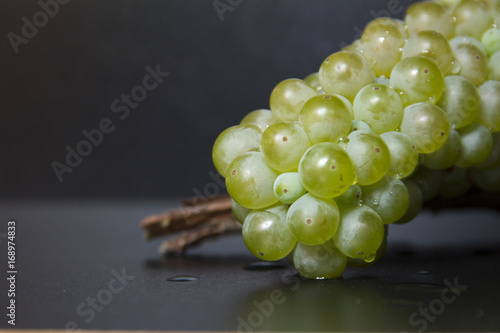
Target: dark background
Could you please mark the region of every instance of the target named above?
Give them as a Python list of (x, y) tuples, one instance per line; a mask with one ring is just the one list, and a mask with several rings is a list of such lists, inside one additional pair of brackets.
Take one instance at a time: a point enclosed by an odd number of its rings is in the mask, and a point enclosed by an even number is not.
[[(0, 152), (0, 195), (7, 198), (130, 197), (184, 197), (196, 194), (194, 189), (204, 190), (204, 186), (212, 180), (209, 174), (214, 168), (211, 159), (212, 143), (222, 130), (237, 123), (247, 113), (258, 108), (268, 108), (268, 98), (273, 87), (282, 80), (293, 77), (302, 78), (318, 69), (323, 59), (358, 37), (365, 24), (380, 12), (401, 18), (405, 8), (415, 1), (406, 0), (308, 1), (273, 1), (261, 0), (233, 1), (232, 11), (224, 12), (221, 20), (211, 1), (189, 0), (162, 1), (96, 0), (80, 1), (74, 0), (59, 6), (59, 11), (25, 44), (19, 44), (19, 53), (15, 53), (8, 37), (9, 32), (22, 36), (23, 16), (33, 23), (33, 16), (42, 9), (36, 1), (2, 1), (0, 5)], [(96, 129), (103, 118), (109, 118), (115, 127), (72, 172), (63, 174), (63, 181), (59, 182), (51, 165), (55, 161), (64, 164), (68, 146), (74, 149), (84, 137), (82, 131)], [(157, 67), (170, 75), (122, 120), (111, 109), (112, 102), (142, 83), (147, 67)]]

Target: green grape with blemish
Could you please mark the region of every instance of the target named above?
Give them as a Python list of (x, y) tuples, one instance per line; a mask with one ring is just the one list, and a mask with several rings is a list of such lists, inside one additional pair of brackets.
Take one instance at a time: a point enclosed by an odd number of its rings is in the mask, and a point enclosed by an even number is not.
[(489, 70), (488, 65), (488, 58), (486, 54), (482, 52), (479, 48), (474, 45), (470, 44), (459, 44), (454, 50), (455, 57), (460, 67), (460, 71), (457, 74), (461, 75), (473, 82), (475, 85), (479, 85), (487, 78)]
[(279, 175), (276, 179), (274, 183), (273, 188), (275, 194), (279, 201), (285, 204), (291, 204), (304, 195), (306, 191), (301, 182), (300, 177), (298, 172), (287, 172)]
[(339, 207), (341, 207), (345, 208), (354, 206), (358, 205), (362, 203), (362, 190), (360, 186), (356, 184), (354, 184), (349, 187), (347, 191), (346, 191), (341, 195), (335, 198), (335, 201)]

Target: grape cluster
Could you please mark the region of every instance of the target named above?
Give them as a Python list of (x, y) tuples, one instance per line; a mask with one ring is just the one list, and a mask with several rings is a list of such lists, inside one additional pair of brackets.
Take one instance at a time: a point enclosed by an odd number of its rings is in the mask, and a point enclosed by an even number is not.
[(237, 125), (224, 130), (218, 137), (213, 148), (213, 161), (218, 172), (225, 177), (227, 189), (232, 199), (234, 217), (244, 225), (242, 231), (245, 244), (254, 255), (265, 260), (277, 260), (287, 257), (300, 274), (307, 278), (335, 278), (340, 276), (347, 265), (362, 266), (373, 263), (382, 256), (386, 245), (388, 224), (409, 222), (418, 214), (424, 202), (438, 196), (460, 196), (474, 185), (485, 191), (500, 191), (500, 30), (496, 24), (500, 18), (500, 0), (441, 0), (420, 2), (409, 7), (404, 21), (391, 18), (378, 18), (368, 24), (359, 40), (326, 58), (317, 71), (303, 79), (287, 79), (277, 85), (270, 95), (270, 110), (262, 109), (250, 112)]

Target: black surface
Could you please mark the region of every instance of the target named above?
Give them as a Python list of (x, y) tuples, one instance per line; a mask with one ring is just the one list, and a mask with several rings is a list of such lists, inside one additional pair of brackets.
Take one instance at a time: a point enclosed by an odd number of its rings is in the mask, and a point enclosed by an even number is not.
[[(363, 269), (348, 268), (341, 281), (308, 281), (298, 278), (284, 260), (272, 266), (255, 264), (259, 261), (248, 253), (240, 236), (230, 236), (207, 242), (183, 256), (163, 258), (156, 252), (161, 240), (145, 243), (137, 223), (142, 217), (176, 206), (178, 201), (167, 200), (152, 202), (126, 201), (0, 202), (1, 233), (5, 233), (8, 219), (15, 219), (17, 223), (17, 328), (40, 328), (63, 329), (74, 324), (83, 329), (206, 330), (218, 330), (333, 331), (416, 331), (423, 328), (422, 317), (416, 317), (410, 322), (411, 315), (431, 306), (440, 311), (439, 302), (448, 282), (466, 286), (458, 289), (455, 299), (445, 306), (442, 312), (428, 320), (426, 331), (500, 331), (500, 285), (500, 234), (498, 230), (498, 215), (485, 211), (469, 211), (432, 215), (424, 213), (415, 221), (403, 226), (391, 226), (388, 252), (382, 260), (371, 267)], [(132, 276), (122, 292), (110, 294), (109, 282), (115, 277), (113, 270)], [(86, 301), (99, 295), (105, 300), (106, 293), (113, 297), (92, 319)], [(5, 269), (6, 245), (5, 238), (1, 239), (1, 268)], [(5, 282), (2, 278), (2, 309), (6, 305)], [(194, 277), (194, 281), (175, 282), (168, 279), (180, 277), (184, 280)], [(3, 313), (0, 327), (10, 327)], [(453, 298), (453, 293), (444, 291), (446, 299)], [(115, 282), (112, 288), (119, 289), (120, 284)], [(270, 301), (276, 301), (271, 312)], [(242, 320), (250, 327), (240, 326)]]

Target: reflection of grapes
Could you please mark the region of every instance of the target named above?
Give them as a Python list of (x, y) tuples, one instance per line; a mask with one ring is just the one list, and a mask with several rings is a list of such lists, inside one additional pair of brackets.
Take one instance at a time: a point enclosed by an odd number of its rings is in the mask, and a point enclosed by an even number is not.
[(270, 110), (262, 109), (248, 113), (239, 125), (228, 128), (219, 135), (213, 147), (213, 159), (218, 172), (225, 176), (234, 215), (243, 225), (243, 238), (250, 251), (258, 257), (267, 260), (277, 260), (287, 256), (300, 274), (308, 278), (335, 278), (341, 275), (347, 264), (360, 268), (377, 261), (385, 251), (388, 224), (405, 224), (417, 216), (424, 202), (440, 195), (450, 197), (464, 194), (474, 183), (484, 191), (500, 191), (500, 31), (496, 26), (497, 8), (488, 8), (489, 1), (459, 0), (435, 0), (410, 5), (404, 22), (389, 18), (379, 18), (367, 24), (360, 40), (327, 57), (316, 72), (303, 79), (290, 79), (280, 82), (271, 93)]

